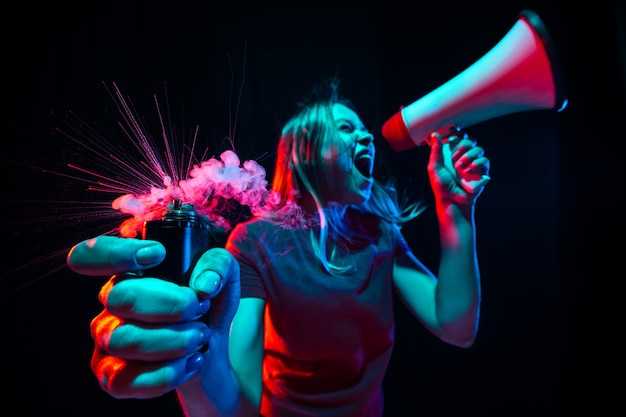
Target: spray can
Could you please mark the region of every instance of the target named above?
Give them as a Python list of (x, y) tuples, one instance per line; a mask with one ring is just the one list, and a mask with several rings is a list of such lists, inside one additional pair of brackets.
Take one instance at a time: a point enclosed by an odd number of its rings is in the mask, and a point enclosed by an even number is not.
[(182, 204), (181, 199), (174, 199), (160, 220), (153, 220), (144, 222), (142, 233), (142, 239), (156, 240), (163, 244), (166, 250), (166, 255), (162, 263), (143, 272), (152, 276), (178, 283), (180, 285), (188, 285), (190, 275), (197, 261), (202, 254), (211, 247), (211, 224), (195, 212), (192, 204)]

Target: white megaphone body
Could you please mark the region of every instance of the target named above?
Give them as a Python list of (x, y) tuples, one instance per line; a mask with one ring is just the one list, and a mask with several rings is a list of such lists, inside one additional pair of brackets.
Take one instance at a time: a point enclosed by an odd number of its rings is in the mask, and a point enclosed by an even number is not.
[(411, 104), (404, 107), (383, 124), (382, 135), (395, 151), (404, 151), (427, 143), (431, 132), (444, 132), (467, 127), (486, 120), (516, 112), (539, 109), (563, 110), (567, 104), (559, 64), (549, 36), (538, 15), (527, 9), (520, 13), (517, 21), (507, 34), (490, 51), (468, 68), (447, 82)]

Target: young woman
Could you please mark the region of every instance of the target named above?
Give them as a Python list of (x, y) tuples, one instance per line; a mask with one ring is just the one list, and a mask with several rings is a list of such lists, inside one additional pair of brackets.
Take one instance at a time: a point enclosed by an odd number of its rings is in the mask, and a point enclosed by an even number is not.
[[(135, 273), (159, 263), (165, 254), (162, 244), (152, 241), (103, 236), (77, 244), (68, 255), (68, 267), (81, 274), (113, 275), (99, 293), (105, 309), (91, 322), (95, 347), (91, 366), (103, 389), (117, 398), (146, 398), (159, 396), (174, 389), (187, 416), (381, 416), (383, 411), (382, 383), (394, 343), (393, 295), (394, 291), (417, 319), (444, 342), (469, 348), (476, 338), (480, 301), (480, 282), (475, 243), (474, 212), (476, 200), (488, 181), (489, 161), (475, 141), (458, 132), (448, 139), (433, 133), (428, 170), (439, 224), (441, 251), (439, 270), (434, 275), (413, 255), (402, 234), (401, 226), (422, 212), (419, 204), (400, 205), (393, 184), (380, 183), (372, 176), (375, 154), (374, 139), (349, 101), (340, 97), (338, 81), (334, 79), (322, 83), (285, 125), (279, 142), (272, 190), (276, 197), (251, 219), (234, 227), (224, 248), (209, 249), (196, 264), (187, 287)], [(443, 161), (443, 140), (455, 143), (451, 166)]]

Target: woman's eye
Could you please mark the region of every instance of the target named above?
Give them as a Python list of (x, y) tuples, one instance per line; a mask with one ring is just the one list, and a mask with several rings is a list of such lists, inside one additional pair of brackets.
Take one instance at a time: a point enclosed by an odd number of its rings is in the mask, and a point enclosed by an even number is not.
[(339, 130), (348, 133), (352, 133), (354, 130), (354, 126), (348, 123), (343, 123), (339, 125)]

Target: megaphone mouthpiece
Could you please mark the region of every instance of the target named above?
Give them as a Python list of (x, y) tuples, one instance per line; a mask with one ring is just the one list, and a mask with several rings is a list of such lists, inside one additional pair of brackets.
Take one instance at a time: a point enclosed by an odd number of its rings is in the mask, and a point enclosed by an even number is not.
[(427, 144), (429, 133), (448, 129), (452, 126), (464, 128), (480, 122), (510, 113), (536, 109), (551, 109), (560, 111), (565, 108), (566, 102), (560, 68), (549, 36), (538, 15), (529, 10), (523, 10), (511, 30), (490, 51), (468, 68), (444, 84), (399, 111), (386, 121), (382, 128), (383, 136), (396, 152)]

